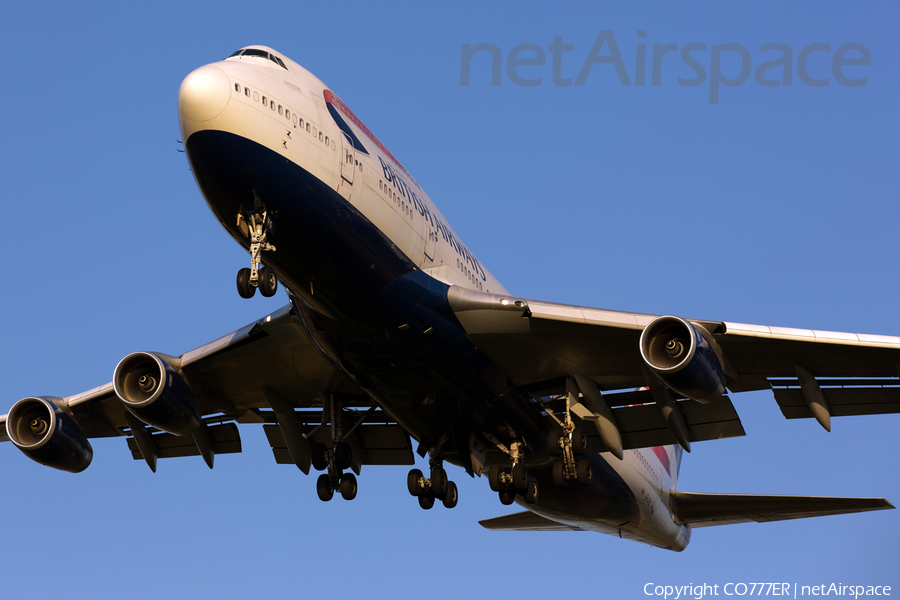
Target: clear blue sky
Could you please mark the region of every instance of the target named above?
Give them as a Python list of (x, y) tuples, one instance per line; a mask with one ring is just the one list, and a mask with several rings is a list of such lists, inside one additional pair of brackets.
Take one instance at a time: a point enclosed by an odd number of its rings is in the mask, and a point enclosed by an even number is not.
[[(0, 356), (0, 413), (25, 395), (70, 395), (109, 381), (117, 360), (136, 349), (181, 354), (284, 305), (285, 298), (241, 300), (234, 289), (234, 273), (248, 261), (207, 210), (177, 143), (176, 91), (188, 72), (248, 44), (266, 44), (301, 63), (330, 85), (428, 191), (469, 247), (511, 291), (523, 296), (606, 308), (774, 325), (900, 335), (898, 257), (898, 3), (754, 3), (730, 8), (719, 2), (562, 3), (458, 3), (452, 8), (432, 8), (424, 3), (158, 2), (148, 3), (11, 3), (4, 7), (0, 33), (6, 53), (0, 97), (0, 195), (7, 255), (2, 286), (4, 327)], [(0, 447), (3, 598), (23, 597), (39, 589), (77, 599), (127, 593), (131, 598), (186, 597), (422, 597), (641, 598), (644, 583), (672, 584), (776, 581), (900, 586), (896, 568), (900, 511), (699, 530), (681, 555), (595, 534), (498, 534), (482, 530), (476, 520), (508, 513), (484, 482), (454, 471), (461, 498), (457, 509), (422, 511), (405, 490), (406, 468), (366, 468), (356, 501), (318, 501), (313, 478), (274, 462), (261, 430), (243, 427), (244, 454), (220, 456), (212, 472), (198, 459), (162, 460), (157, 474), (131, 459), (123, 439), (96, 441), (94, 464), (79, 476), (40, 467), (8, 445)], [(770, 393), (735, 395), (746, 438), (697, 444), (682, 466), (680, 488), (693, 491), (878, 496), (900, 503), (898, 416), (838, 419), (828, 435), (814, 421), (784, 421)], [(564, 54), (561, 77), (575, 79), (603, 30), (613, 32), (632, 86), (622, 86), (611, 65), (596, 64), (583, 86), (554, 86), (550, 50), (544, 66), (519, 66), (520, 76), (544, 79), (539, 87), (516, 86), (504, 69), (500, 86), (491, 86), (485, 55), (473, 62), (469, 86), (460, 86), (462, 44), (495, 43), (505, 58), (518, 44), (550, 45), (556, 35), (575, 48)], [(753, 68), (780, 55), (759, 46), (782, 43), (793, 49), (792, 86), (762, 87), (752, 73), (742, 86), (719, 88), (719, 103), (710, 103), (711, 46), (736, 43), (748, 48)], [(843, 68), (848, 78), (868, 77), (865, 87), (840, 86), (830, 68), (835, 50), (848, 42), (865, 45), (872, 64)], [(678, 53), (690, 43), (706, 44), (707, 51), (692, 54), (708, 74), (700, 87), (679, 86), (678, 80), (696, 77)], [(798, 79), (797, 55), (813, 42), (831, 46), (808, 57), (809, 76), (830, 82), (813, 88)], [(651, 86), (652, 44), (672, 44), (679, 50), (663, 57), (659, 86)], [(646, 86), (634, 86), (637, 43), (647, 43)], [(738, 54), (725, 52), (720, 70), (731, 79), (740, 73)]]

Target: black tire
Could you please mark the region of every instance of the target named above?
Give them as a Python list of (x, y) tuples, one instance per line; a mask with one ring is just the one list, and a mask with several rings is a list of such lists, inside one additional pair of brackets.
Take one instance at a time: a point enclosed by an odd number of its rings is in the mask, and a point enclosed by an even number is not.
[(572, 437), (573, 450), (574, 454), (579, 455), (585, 454), (587, 445), (587, 436), (582, 427), (576, 427), (573, 432)]
[(559, 431), (555, 429), (551, 429), (547, 435), (547, 444), (550, 455), (554, 457), (558, 457), (562, 455), (562, 449), (560, 445), (560, 441), (561, 435)]
[(529, 483), (529, 473), (524, 463), (520, 462), (513, 467), (512, 472), (513, 486), (516, 490), (524, 492), (527, 488)]
[(447, 492), (445, 496), (442, 500), (443, 505), (447, 508), (450, 509), (454, 508), (458, 502), (458, 490), (456, 485), (453, 481), (448, 482), (448, 487)]
[(552, 476), (554, 484), (558, 487), (567, 487), (567, 482), (564, 472), (564, 461), (555, 461), (552, 466)]
[(332, 488), (330, 478), (328, 474), (323, 474), (318, 477), (316, 486), (318, 498), (325, 502), (330, 501), (333, 497), (334, 493), (334, 489)]
[(238, 291), (240, 296), (248, 299), (253, 297), (256, 291), (256, 288), (250, 284), (250, 268), (243, 268), (238, 271), (236, 282)]
[(411, 495), (417, 498), (423, 491), (419, 484), (419, 480), (424, 477), (422, 471), (418, 469), (412, 469), (408, 474), (407, 480), (408, 490)]
[(441, 467), (435, 467), (431, 472), (431, 490), (435, 498), (443, 500), (447, 493), (448, 489), (448, 478), (445, 470)]
[(421, 508), (427, 510), (431, 509), (434, 505), (435, 499), (431, 494), (424, 493), (418, 496), (418, 501)]
[(270, 297), (275, 295), (278, 285), (277, 277), (273, 269), (263, 266), (258, 269), (258, 286), (261, 294), (265, 297)]
[(579, 484), (585, 486), (590, 484), (593, 477), (592, 467), (590, 461), (587, 459), (581, 459), (576, 464), (576, 473)]
[(341, 476), (339, 488), (341, 495), (347, 501), (352, 500), (356, 497), (358, 490), (357, 480), (353, 473), (346, 473)]
[(504, 505), (509, 505), (513, 503), (515, 498), (515, 494), (511, 491), (506, 489), (502, 489), (499, 493), (500, 502)]
[(497, 464), (495, 464), (490, 467), (488, 475), (489, 484), (492, 491), (499, 492), (504, 488), (501, 478), (503, 472), (501, 466)]
[(327, 463), (326, 454), (327, 450), (324, 444), (316, 443), (311, 447), (311, 462), (314, 469), (321, 472), (327, 468)]
[(539, 500), (540, 490), (537, 478), (532, 476), (528, 481), (528, 485), (524, 497), (526, 503), (531, 504), (536, 504)]
[(334, 454), (335, 466), (340, 470), (348, 469), (351, 465), (352, 459), (352, 449), (348, 442), (338, 442), (334, 447)]

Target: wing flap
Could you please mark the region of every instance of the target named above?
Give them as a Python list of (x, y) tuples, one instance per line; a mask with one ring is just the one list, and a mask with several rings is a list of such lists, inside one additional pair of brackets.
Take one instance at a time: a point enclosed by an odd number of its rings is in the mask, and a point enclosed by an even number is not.
[(485, 528), (494, 531), (583, 531), (585, 530), (556, 522), (529, 511), (525, 511), (503, 516), (479, 521), (479, 524)]
[[(409, 437), (399, 425), (380, 425), (362, 424), (351, 434), (361, 451), (360, 464), (365, 465), (412, 465), (415, 461)], [(284, 438), (278, 425), (264, 425), (264, 430), (274, 455), (277, 464), (294, 464), (288, 451)], [(330, 429), (322, 429), (311, 436), (311, 441), (332, 445)]]
[(885, 499), (875, 498), (820, 497), (808, 496), (751, 495), (700, 493), (674, 491), (669, 494), (671, 508), (677, 519), (693, 528), (751, 522), (764, 522), (890, 509), (895, 507)]
[[(648, 389), (618, 394), (609, 394), (602, 396), (612, 407), (612, 411), (622, 438), (623, 449), (644, 448), (678, 443), (667, 426), (661, 412), (652, 399), (652, 394)], [(690, 400), (678, 400), (676, 404), (688, 429), (688, 438), (690, 442), (695, 442), (744, 436), (745, 432), (735, 409), (729, 397), (723, 396), (713, 403), (704, 404)], [(606, 450), (593, 428), (588, 428), (588, 452), (598, 452)]]
[[(823, 379), (817, 381), (829, 408), (829, 413), (833, 416), (844, 416), (900, 413), (900, 380), (894, 379)], [(770, 379), (769, 382), (784, 416), (789, 419), (814, 417), (800, 388), (800, 382), (795, 378)]]
[[(200, 452), (191, 436), (178, 436), (163, 432), (153, 434), (151, 438), (157, 450), (157, 458), (173, 458), (189, 456), (199, 456)], [(242, 453), (241, 441), (238, 427), (233, 423), (226, 423), (208, 427), (213, 443), (212, 448), (215, 454)], [(143, 456), (134, 437), (127, 437), (127, 444), (135, 460), (144, 460)]]

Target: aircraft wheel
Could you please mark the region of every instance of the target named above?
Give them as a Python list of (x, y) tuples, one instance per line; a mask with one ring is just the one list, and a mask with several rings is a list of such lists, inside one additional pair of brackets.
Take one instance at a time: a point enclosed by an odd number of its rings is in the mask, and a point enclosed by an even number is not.
[(536, 477), (529, 477), (527, 489), (524, 496), (526, 503), (530, 504), (534, 504), (538, 502), (540, 493), (539, 485)]
[(562, 450), (560, 443), (561, 433), (555, 429), (551, 429), (547, 435), (547, 443), (549, 452), (551, 456), (558, 457), (562, 455)]
[(239, 294), (242, 298), (251, 298), (255, 295), (256, 288), (250, 284), (250, 268), (243, 268), (238, 271), (236, 283)]
[(435, 499), (433, 495), (427, 493), (423, 493), (418, 496), (418, 501), (421, 508), (427, 510), (431, 509), (434, 505)]
[(356, 497), (358, 490), (357, 480), (353, 473), (346, 473), (341, 476), (339, 488), (340, 487), (341, 496), (346, 500), (352, 500)]
[(524, 463), (520, 462), (513, 467), (512, 471), (513, 485), (516, 490), (521, 491), (525, 491), (529, 484), (529, 473)]
[(509, 505), (513, 503), (515, 498), (515, 494), (511, 491), (504, 488), (499, 493), (500, 502), (504, 505)]
[(352, 449), (348, 442), (338, 442), (334, 447), (334, 454), (335, 464), (337, 468), (342, 470), (350, 467), (352, 460)]
[(447, 492), (445, 496), (442, 501), (443, 504), (446, 508), (451, 509), (457, 505), (458, 501), (458, 490), (456, 485), (453, 481), (448, 482), (448, 487)]
[(408, 474), (407, 481), (409, 493), (413, 496), (417, 497), (421, 495), (423, 490), (419, 485), (419, 480), (424, 477), (422, 471), (418, 469), (412, 469)]
[(554, 484), (558, 487), (567, 487), (567, 482), (564, 472), (564, 461), (555, 461), (552, 466), (552, 476)]
[(495, 464), (490, 467), (488, 474), (489, 485), (492, 491), (496, 492), (500, 492), (504, 487), (501, 481), (502, 469), (499, 464)]
[(265, 297), (271, 297), (276, 293), (278, 284), (277, 277), (273, 269), (263, 266), (258, 271), (258, 286), (261, 294)]
[(438, 499), (444, 500), (442, 499), (446, 496), (448, 489), (448, 478), (445, 470), (441, 467), (435, 467), (431, 472), (431, 484), (432, 494)]
[(578, 482), (584, 486), (590, 484), (593, 476), (591, 462), (587, 459), (581, 459), (576, 464), (576, 473)]
[(313, 468), (319, 471), (324, 471), (327, 467), (326, 452), (327, 450), (324, 444), (316, 443), (311, 447), (311, 460)]
[(330, 501), (333, 497), (334, 493), (334, 489), (332, 488), (330, 478), (328, 474), (323, 474), (318, 477), (316, 486), (318, 498), (325, 502)]
[(579, 455), (585, 454), (587, 445), (587, 436), (582, 427), (576, 427), (573, 432), (572, 438), (574, 454)]

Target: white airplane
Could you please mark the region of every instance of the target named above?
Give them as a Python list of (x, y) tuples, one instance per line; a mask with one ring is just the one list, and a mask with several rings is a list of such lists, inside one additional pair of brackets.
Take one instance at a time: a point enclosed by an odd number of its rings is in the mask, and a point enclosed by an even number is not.
[(450, 509), (458, 502), (458, 491), (443, 467), (445, 460), (487, 480), (504, 505), (518, 502), (526, 511), (481, 522), (493, 530), (593, 530), (677, 551), (687, 547), (693, 527), (785, 519), (893, 508), (885, 499), (707, 494), (676, 490), (681, 455), (693, 442), (745, 435), (727, 392), (771, 389), (786, 418), (814, 418), (828, 431), (833, 416), (900, 412), (900, 338), (781, 328), (610, 311), (514, 297), (471, 253), (418, 183), (341, 99), (308, 71), (271, 48), (252, 45), (189, 74), (179, 88), (178, 112), (187, 158), (205, 200), (226, 231), (250, 253), (249, 266), (237, 271), (237, 289), (242, 297), (275, 295), (279, 280), (287, 290), (290, 304), (269, 316), (179, 357), (143, 351), (127, 355), (115, 368), (112, 382), (70, 397), (28, 397), (19, 401), (1, 418), (6, 438), (38, 463), (78, 473), (92, 462), (90, 438), (124, 436), (133, 455), (156, 471), (158, 458), (200, 455), (212, 469), (215, 455), (242, 451), (238, 424), (262, 424), (277, 462), (320, 471), (316, 487), (320, 499), (355, 498), (361, 466), (414, 464), (411, 436), (430, 464), (428, 478), (416, 468), (408, 473), (408, 490), (426, 510), (439, 500)]

